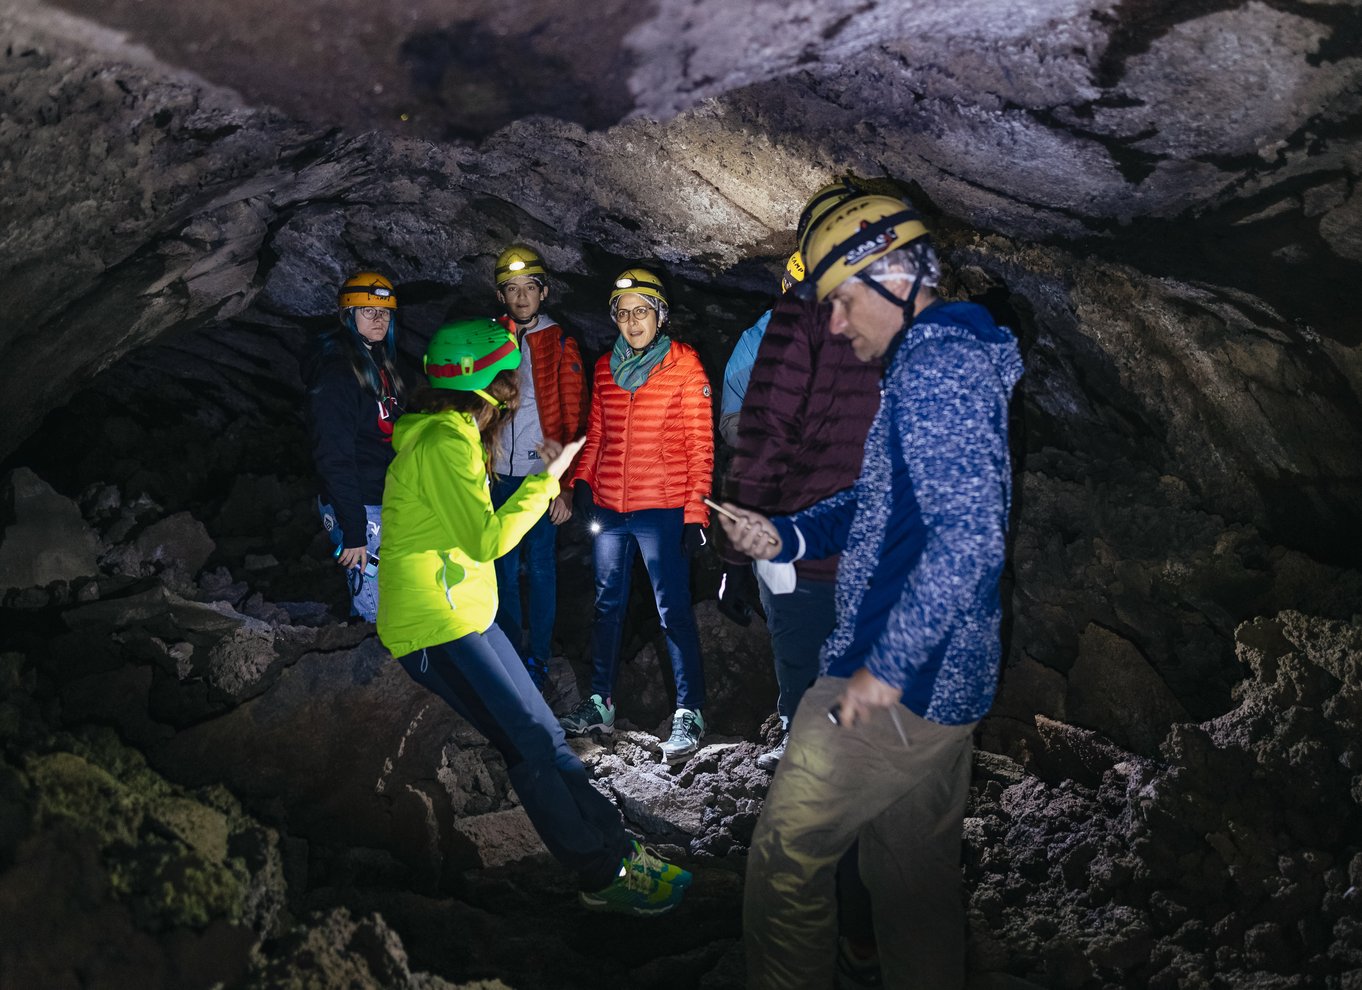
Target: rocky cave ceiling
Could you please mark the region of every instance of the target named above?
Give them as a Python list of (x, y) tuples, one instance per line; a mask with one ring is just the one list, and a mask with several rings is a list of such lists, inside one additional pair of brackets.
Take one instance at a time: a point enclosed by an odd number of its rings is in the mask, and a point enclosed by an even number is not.
[[(489, 861), (486, 847), (450, 823), (515, 810), (495, 760), (384, 672), (375, 642), (326, 618), (338, 606), (315, 540), (296, 365), (303, 339), (331, 320), (338, 281), (357, 267), (380, 266), (398, 282), (409, 357), (447, 314), (485, 312), (493, 257), (512, 238), (539, 244), (555, 274), (551, 309), (599, 352), (611, 338), (600, 285), (628, 261), (660, 263), (672, 281), (677, 326), (716, 378), (738, 333), (768, 304), (803, 199), (831, 176), (850, 172), (911, 194), (938, 233), (951, 295), (980, 300), (1017, 331), (1026, 363), (1015, 419), (1019, 503), (1012, 552), (1007, 666), (995, 711), (982, 727), (965, 871), (972, 885), (971, 949), (983, 970), (1055, 987), (1248, 985), (1345, 987), (1362, 967), (1362, 848), (1362, 630), (1362, 323), (1348, 294), (1362, 273), (1362, 2), (1311, 0), (1064, 0), (556, 3), (527, 0), (365, 3), (0, 0), (0, 352), (8, 377), (0, 455), (9, 479), (0, 562), (5, 610), (0, 666), (0, 799), (41, 810), (75, 764), (98, 767), (109, 793), (146, 784), (119, 744), (135, 747), (165, 780), (139, 796), (158, 835), (184, 835), (184, 815), (217, 821), (247, 865), (233, 922), (278, 939), (251, 986), (327, 941), (366, 957), (376, 985), (418, 985), (386, 923), (360, 917), (380, 907), (423, 969), (532, 986), (536, 952), (498, 930), (501, 946), (423, 939), (419, 897), (458, 890), (438, 911), (469, 931), (499, 916), (560, 922), (514, 893), (515, 875), (459, 872)], [(703, 863), (704, 918), (676, 951), (685, 985), (730, 986), (737, 884), (722, 858), (742, 849), (765, 784), (750, 762), (765, 703), (752, 700), (741, 660), (766, 648), (716, 617), (700, 605), (721, 719), (738, 746), (667, 781), (652, 774), (645, 738), (589, 760), (637, 826)], [(165, 971), (228, 978), (194, 953), (245, 958), (221, 930), (144, 899), (134, 908), (198, 933), (173, 950), (129, 940)], [(24, 498), (82, 517), (89, 563), (60, 570), (21, 535)], [(0, 894), (21, 893), (46, 860), (17, 817), (0, 814)], [(669, 711), (646, 624), (632, 636), (644, 728)], [(42, 732), (90, 723), (116, 727), (119, 740), (53, 744)], [(647, 955), (630, 954), (611, 972), (643, 985), (670, 986)], [(370, 741), (363, 747), (309, 710), (315, 691)], [(311, 909), (334, 912), (309, 933), (285, 923)], [(579, 666), (586, 632), (559, 630)], [(584, 567), (585, 547), (569, 544), (564, 567)], [(713, 598), (712, 567), (696, 596)]]
[[(1157, 369), (1159, 399), (1133, 381), (1133, 433), (1225, 431), (1227, 452), (1196, 451), (1190, 481), (1229, 511), (1296, 527), (1295, 541), (1349, 523), (1358, 476), (1359, 325), (1340, 295), (1362, 266), (1362, 193), (1358, 193), (1361, 7), (1326, 3), (1003, 3), (983, 5), (670, 3), (577, 9), (536, 3), (465, 4), (455, 19), (437, 5), (182, 5), (135, 0), (48, 4), (8, 0), (0, 9), (6, 34), (3, 126), (6, 278), (26, 286), (8, 313), (0, 343), (16, 384), (1, 450), (11, 450), (75, 390), (134, 348), (210, 326), (294, 328), (324, 316), (341, 271), (374, 263), (392, 270), (412, 303), (413, 350), (450, 307), (483, 308), (488, 258), (513, 236), (540, 241), (563, 279), (559, 305), (598, 343), (610, 334), (594, 301), (600, 273), (635, 257), (667, 264), (713, 368), (769, 289), (802, 198), (836, 172), (889, 179), (915, 196), (975, 289), (1011, 298), (1041, 333), (1077, 319), (1105, 370), (1067, 352), (1029, 395), (1054, 411), (1090, 406), (1074, 379), (1113, 371), (1118, 378), (1150, 372), (1149, 351), (1162, 351), (1191, 378), (1177, 383)], [(1190, 314), (1172, 323), (1087, 286), (1108, 278)], [(1262, 491), (1304, 484), (1309, 518), (1263, 506)]]

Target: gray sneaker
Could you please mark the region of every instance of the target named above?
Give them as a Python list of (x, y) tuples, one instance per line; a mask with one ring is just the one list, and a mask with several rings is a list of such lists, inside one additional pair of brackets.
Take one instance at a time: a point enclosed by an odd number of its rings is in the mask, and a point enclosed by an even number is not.
[(613, 704), (595, 693), (570, 712), (560, 717), (559, 722), (565, 733), (570, 736), (582, 736), (594, 730), (608, 735), (614, 731), (615, 711)]
[(705, 730), (703, 717), (699, 711), (679, 707), (674, 714), (671, 735), (661, 746), (663, 759), (671, 765), (683, 761), (697, 751)]
[(772, 749), (758, 756), (755, 762), (758, 768), (768, 772), (774, 772), (779, 762), (785, 754), (789, 736), (788, 727), (789, 719), (782, 716), (780, 735), (778, 741)]

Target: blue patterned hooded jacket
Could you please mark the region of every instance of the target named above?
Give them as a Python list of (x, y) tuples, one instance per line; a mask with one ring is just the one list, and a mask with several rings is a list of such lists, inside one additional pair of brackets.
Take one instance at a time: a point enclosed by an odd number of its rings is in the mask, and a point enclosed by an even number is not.
[(1011, 495), (1008, 419), (1009, 397), (1023, 370), (1017, 344), (1008, 329), (997, 327), (985, 309), (973, 303), (937, 303), (922, 312), (891, 348), (882, 383), (881, 406), (868, 435), (861, 475), (854, 486), (793, 515), (773, 518), (784, 543), (778, 561), (794, 560), (802, 543), (804, 557), (819, 558), (842, 551), (836, 586), (836, 626), (822, 650), (822, 674), (847, 677), (864, 666), (877, 678), (901, 689), (903, 704), (921, 717), (943, 724), (964, 724), (980, 720), (992, 703), (1000, 659), (1000, 580)]

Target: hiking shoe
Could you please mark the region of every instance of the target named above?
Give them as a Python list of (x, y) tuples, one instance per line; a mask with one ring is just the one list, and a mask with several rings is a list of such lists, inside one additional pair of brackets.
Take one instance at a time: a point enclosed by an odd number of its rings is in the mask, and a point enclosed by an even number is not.
[(838, 990), (873, 990), (882, 986), (882, 975), (877, 955), (867, 959), (858, 959), (849, 951), (847, 938), (839, 935), (836, 965), (835, 985)]
[(671, 735), (661, 746), (663, 758), (669, 764), (680, 762), (696, 752), (705, 731), (703, 717), (699, 711), (679, 707), (674, 714)]
[(788, 727), (789, 721), (788, 717), (781, 716), (781, 729), (779, 739), (772, 749), (758, 756), (755, 762), (758, 768), (773, 773), (786, 751), (789, 736)]
[(638, 843), (633, 843), (632, 853), (622, 860), (619, 873), (613, 882), (604, 889), (593, 892), (579, 891), (579, 900), (587, 909), (618, 912), (638, 916), (657, 915), (671, 910), (679, 904), (686, 889), (656, 878), (645, 865), (646, 853)]
[(605, 734), (613, 733), (615, 714), (614, 705), (597, 694), (593, 694), (574, 709), (559, 719), (560, 725), (568, 736), (582, 736), (593, 730)]
[(631, 860), (640, 866), (655, 879), (668, 883), (675, 888), (684, 889), (690, 886), (692, 879), (691, 873), (676, 865), (663, 860), (652, 848), (644, 846), (639, 842), (631, 840), (632, 850)]

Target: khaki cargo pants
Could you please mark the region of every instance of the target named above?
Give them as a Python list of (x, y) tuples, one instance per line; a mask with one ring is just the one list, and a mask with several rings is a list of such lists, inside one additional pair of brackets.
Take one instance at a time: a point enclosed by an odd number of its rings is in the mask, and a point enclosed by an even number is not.
[(837, 861), (859, 836), (859, 871), (872, 896), (875, 930), (886, 989), (949, 990), (963, 986), (965, 933), (960, 860), (962, 821), (970, 781), (973, 725), (945, 726), (925, 720), (898, 704), (894, 709), (906, 743), (887, 708), (850, 728), (832, 724), (826, 713), (847, 684), (846, 678), (820, 677), (804, 696), (791, 728), (790, 740), (756, 828), (747, 867), (744, 906), (744, 940), (750, 990), (833, 987), (837, 944), (835, 873)]

